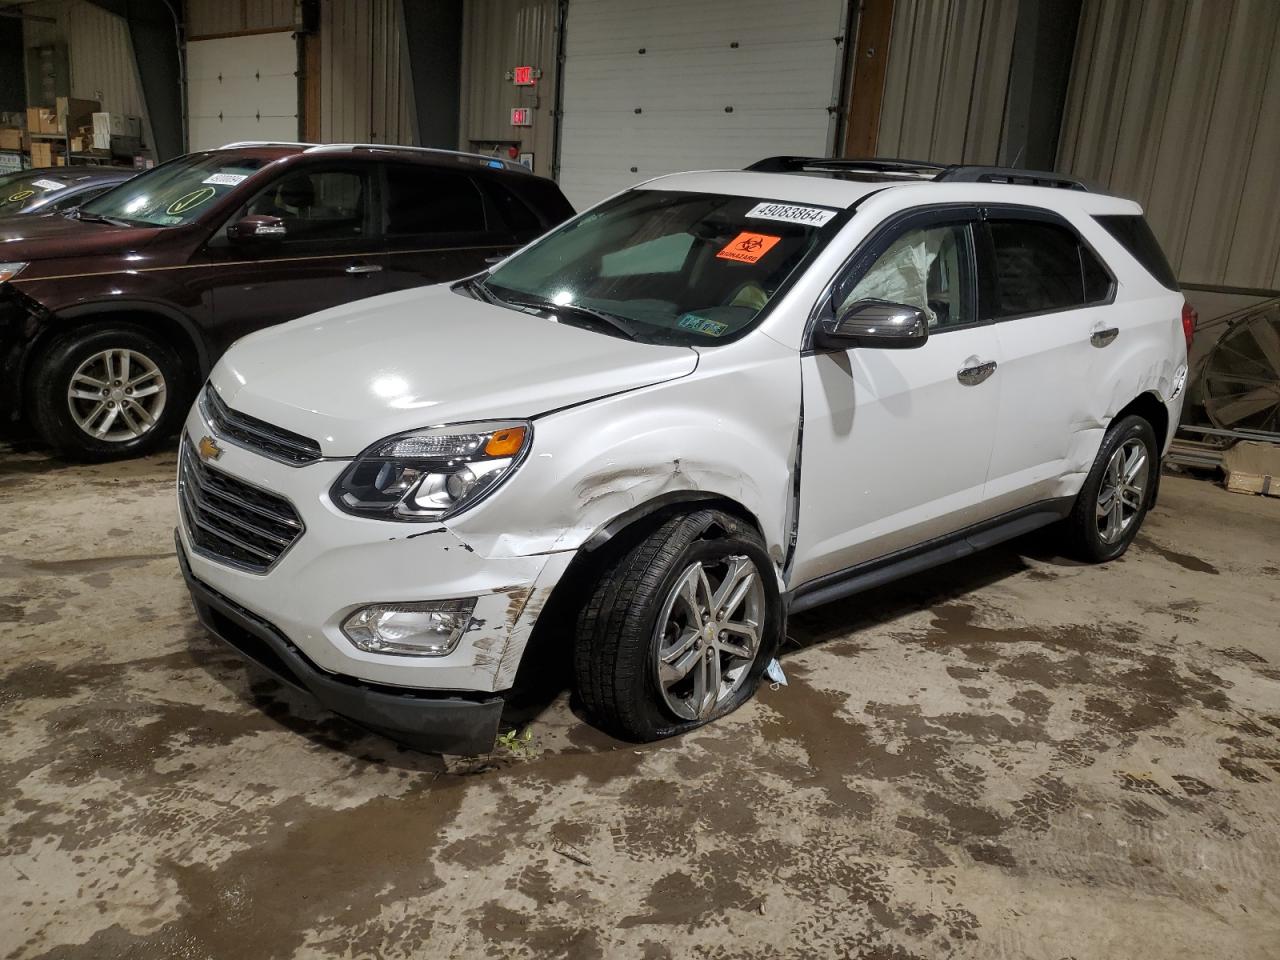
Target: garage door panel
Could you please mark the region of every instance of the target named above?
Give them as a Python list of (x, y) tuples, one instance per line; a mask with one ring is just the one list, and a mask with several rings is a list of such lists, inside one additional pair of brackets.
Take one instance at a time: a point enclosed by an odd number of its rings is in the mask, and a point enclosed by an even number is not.
[(830, 107), (840, 62), (841, 0), (803, 0), (786, 6), (785, 17), (771, 0), (689, 3), (660, 0), (626, 3), (615, 0), (576, 0), (568, 9), (560, 171), (561, 186), (575, 207), (586, 207), (637, 181), (682, 169), (738, 168), (763, 156), (785, 153), (826, 154), (831, 125)]
[(191, 41), (187, 47), (188, 71), (188, 112), (189, 134), (192, 149), (205, 149), (233, 141), (258, 139), (291, 141), (297, 139), (297, 61), (296, 42), (289, 32)]

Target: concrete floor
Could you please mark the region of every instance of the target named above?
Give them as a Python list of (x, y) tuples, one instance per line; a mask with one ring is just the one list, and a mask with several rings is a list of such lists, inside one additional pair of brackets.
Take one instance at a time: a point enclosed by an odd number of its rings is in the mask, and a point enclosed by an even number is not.
[(562, 698), (534, 726), (530, 754), (461, 762), (415, 755), (320, 712), (243, 665), (197, 629), (171, 554), (173, 452), (138, 462), (85, 469), (0, 449), (0, 956), (12, 958), (545, 957), (759, 957), (1262, 958), (1280, 953), (1280, 499), (1232, 495), (1204, 481), (1167, 477), (1159, 507), (1128, 557), (1106, 568), (1068, 565), (1031, 540), (798, 619), (784, 664), (790, 681), (722, 722), (682, 739), (635, 749), (585, 727)]

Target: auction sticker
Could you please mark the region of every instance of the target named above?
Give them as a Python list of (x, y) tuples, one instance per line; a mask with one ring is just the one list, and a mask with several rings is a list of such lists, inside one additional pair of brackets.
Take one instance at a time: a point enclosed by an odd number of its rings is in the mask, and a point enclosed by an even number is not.
[(234, 186), (244, 181), (248, 175), (218, 173), (210, 176), (201, 182), (204, 184)]
[(67, 184), (58, 181), (47, 179), (39, 179), (32, 181), (32, 185), (40, 188), (45, 191), (63, 189)]
[(676, 322), (679, 328), (695, 331), (705, 335), (717, 337), (721, 336), (728, 328), (727, 324), (702, 317), (694, 313), (686, 313)]
[(211, 187), (204, 187), (199, 190), (193, 191), (179, 198), (168, 207), (166, 212), (171, 215), (180, 215), (206, 202), (215, 196), (215, 190)]
[(761, 202), (746, 214), (747, 218), (765, 219), (796, 223), (818, 227), (823, 226), (836, 216), (836, 211), (823, 208), (767, 202)]
[(779, 242), (780, 237), (744, 231), (740, 233), (716, 254), (717, 258), (727, 259), (747, 263), (756, 263), (775, 245)]

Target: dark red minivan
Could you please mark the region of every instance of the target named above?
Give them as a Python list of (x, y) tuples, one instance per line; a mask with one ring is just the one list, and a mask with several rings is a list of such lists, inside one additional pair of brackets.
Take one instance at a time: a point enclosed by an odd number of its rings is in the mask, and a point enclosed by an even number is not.
[(472, 274), (573, 215), (558, 185), (504, 159), (447, 151), (379, 145), (248, 144), (184, 155), (131, 180), (63, 216), (17, 219), (0, 224), (0, 422), (24, 419), (61, 454), (92, 461), (146, 453), (176, 427), (208, 369), (232, 342), (251, 331), (346, 302)]

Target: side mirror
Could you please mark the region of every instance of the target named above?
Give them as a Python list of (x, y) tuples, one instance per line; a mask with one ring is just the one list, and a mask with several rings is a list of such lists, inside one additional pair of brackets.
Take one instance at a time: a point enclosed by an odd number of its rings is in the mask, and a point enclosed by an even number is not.
[(287, 232), (284, 222), (280, 217), (266, 215), (255, 215), (245, 217), (227, 227), (227, 237), (231, 242), (239, 244), (257, 244), (282, 240)]
[(815, 344), (820, 347), (844, 350), (856, 346), (897, 349), (920, 347), (927, 341), (929, 334), (928, 320), (924, 311), (918, 307), (876, 299), (862, 299), (848, 306), (835, 319), (821, 322), (815, 332)]

